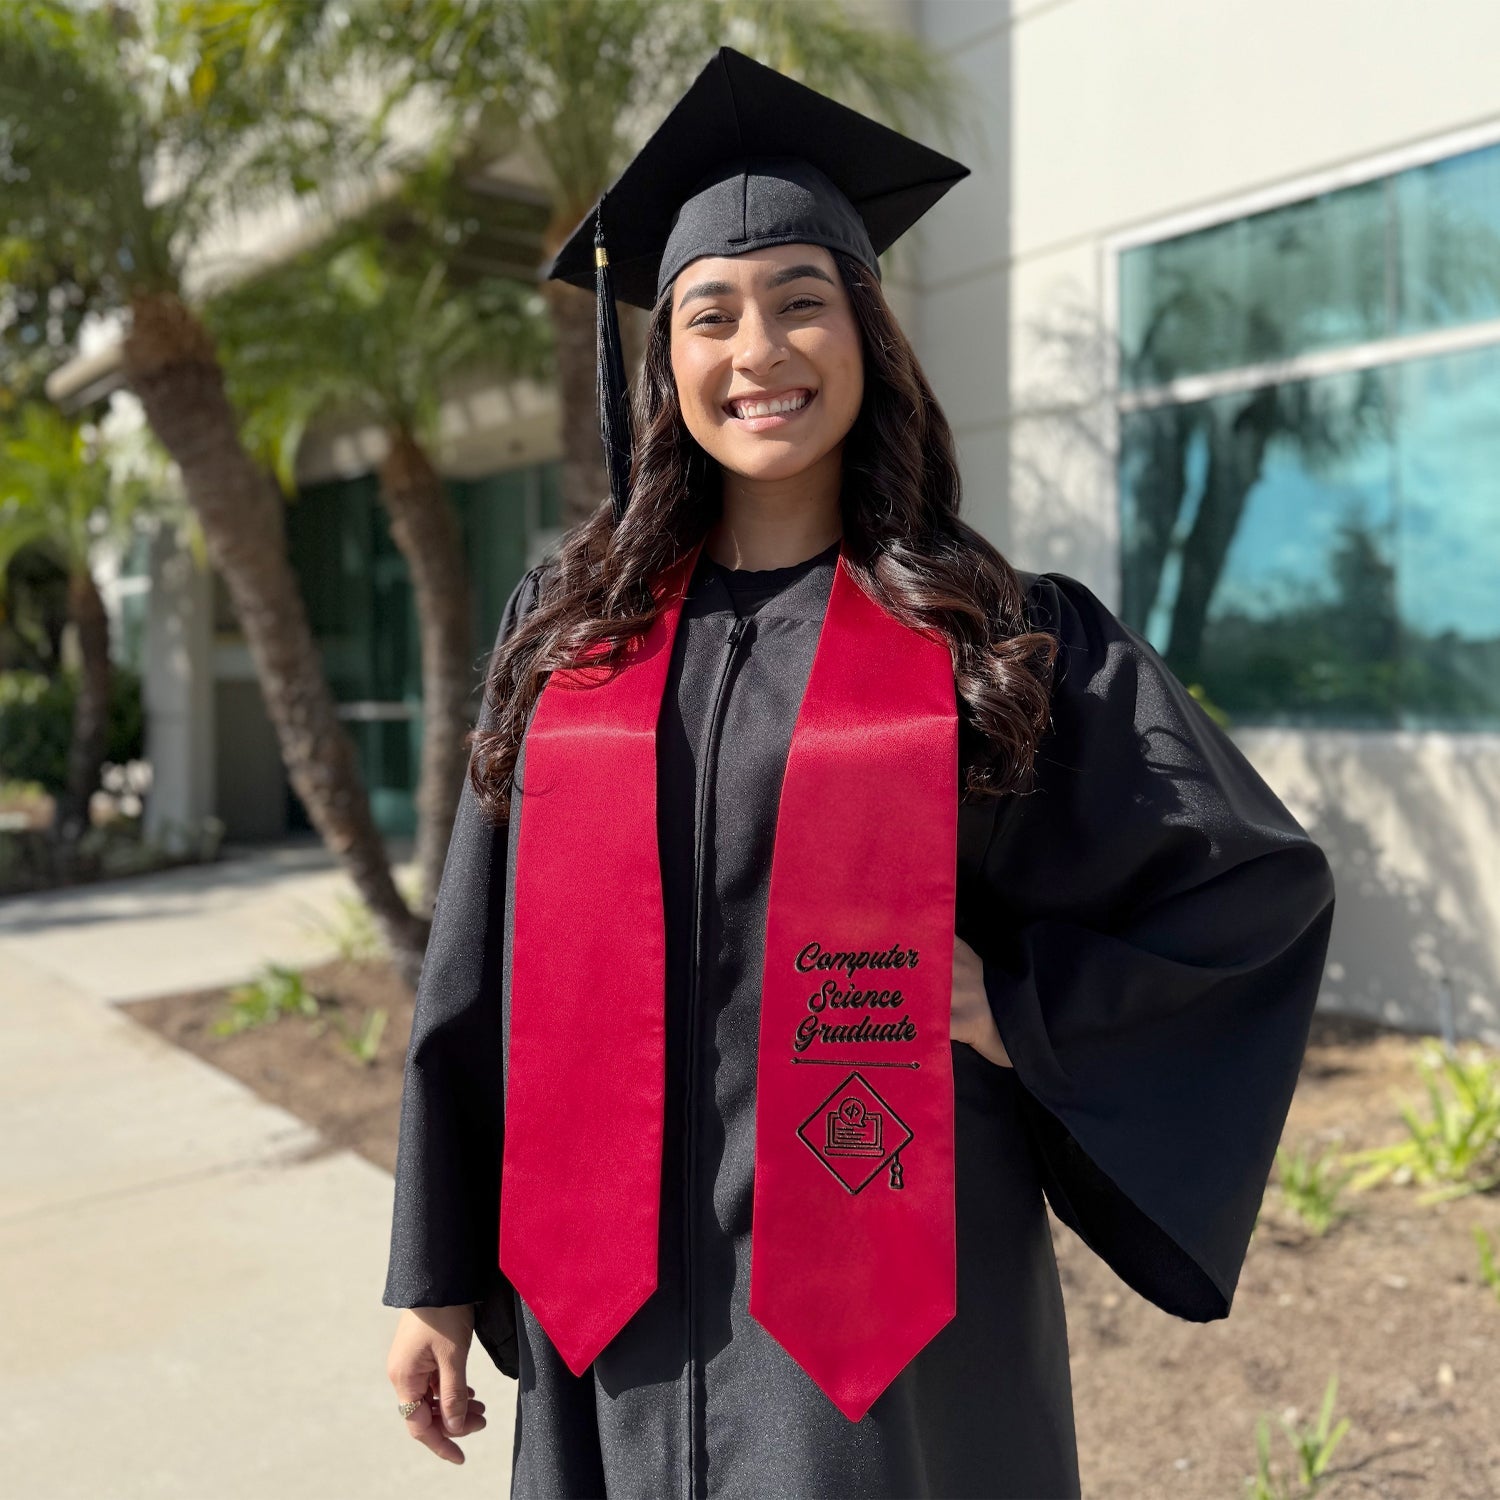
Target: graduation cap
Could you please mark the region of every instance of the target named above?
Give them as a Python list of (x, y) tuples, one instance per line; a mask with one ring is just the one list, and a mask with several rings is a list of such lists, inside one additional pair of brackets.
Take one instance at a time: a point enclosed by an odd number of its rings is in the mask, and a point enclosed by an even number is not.
[(632, 446), (625, 375), (615, 298), (649, 310), (687, 263), (701, 256), (732, 256), (779, 243), (814, 243), (852, 255), (880, 279), (878, 256), (925, 213), (970, 168), (726, 46), (719, 48), (674, 108), (545, 268), (545, 277), (596, 291), (597, 383), (601, 427), (616, 523), (625, 513)]

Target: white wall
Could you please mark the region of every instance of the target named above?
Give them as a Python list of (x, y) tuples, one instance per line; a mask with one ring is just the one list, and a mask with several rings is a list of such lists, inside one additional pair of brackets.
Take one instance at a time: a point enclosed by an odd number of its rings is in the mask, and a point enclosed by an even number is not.
[(1006, 505), (1009, 466), (1008, 397), (1011, 208), (1010, 63), (1011, 34), (1006, 5), (984, 0), (948, 3), (914, 0), (911, 22), (924, 39), (947, 54), (963, 81), (977, 128), (948, 151), (971, 168), (971, 175), (954, 186), (912, 231), (920, 257), (918, 306), (903, 325), (911, 332), (921, 363), (954, 430), (964, 487), (963, 513), (970, 522), (1008, 553), (1011, 544)]
[(1447, 1008), (1457, 1033), (1500, 1044), (1500, 746), (1495, 736), (1244, 730), (1234, 735), (1241, 748), (1330, 855), (1336, 886), (1335, 924), (1323, 989), (1323, 1004), (1407, 1027), (1441, 1031)]

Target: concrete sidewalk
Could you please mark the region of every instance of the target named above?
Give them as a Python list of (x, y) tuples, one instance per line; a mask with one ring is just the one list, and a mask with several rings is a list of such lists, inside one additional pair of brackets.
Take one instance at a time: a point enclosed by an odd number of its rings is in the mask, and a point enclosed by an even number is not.
[(214, 866), (0, 902), (0, 1276), (0, 1493), (32, 1500), (363, 1500), (445, 1494), (494, 1497), (508, 1494), (515, 1388), (474, 1344), (468, 1379), (488, 1405), (489, 1427), (464, 1442), (466, 1464), (447, 1465), (407, 1437), (383, 1368), (397, 1313), (380, 1305), (391, 1211), (390, 1176), (347, 1151), (299, 1162), (317, 1133), (215, 1069), (131, 1022), (113, 1002), (246, 979), (267, 961), (310, 963), (331, 953), (326, 928), (349, 885), (319, 845), (237, 852)]

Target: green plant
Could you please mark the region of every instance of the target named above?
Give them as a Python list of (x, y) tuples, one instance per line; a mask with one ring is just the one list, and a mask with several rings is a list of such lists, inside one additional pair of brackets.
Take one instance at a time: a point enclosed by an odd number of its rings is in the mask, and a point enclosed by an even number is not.
[(1348, 1207), (1339, 1203), (1340, 1194), (1354, 1175), (1354, 1168), (1347, 1166), (1341, 1153), (1331, 1148), (1318, 1154), (1305, 1144), (1293, 1155), (1278, 1145), (1276, 1156), (1278, 1171), (1277, 1183), (1283, 1202), (1313, 1234), (1322, 1235), (1350, 1213)]
[[(389, 950), (367, 905), (357, 894), (341, 894), (334, 899), (338, 914), (332, 919), (317, 918), (314, 925), (331, 943), (340, 959), (352, 962), (368, 961), (388, 956)], [(420, 898), (421, 874), (419, 869), (409, 867), (394, 872), (393, 878), (400, 894), (408, 906), (415, 908)]]
[(1472, 1231), (1479, 1251), (1481, 1279), (1491, 1290), (1500, 1302), (1500, 1266), (1497, 1266), (1493, 1244), (1487, 1231), (1479, 1226), (1475, 1226)]
[[(1409, 1136), (1402, 1141), (1349, 1154), (1346, 1162), (1360, 1170), (1350, 1184), (1353, 1191), (1361, 1191), (1387, 1178), (1396, 1183), (1413, 1182), (1438, 1185), (1418, 1200), (1425, 1204), (1489, 1190), (1500, 1183), (1500, 1065), (1487, 1059), (1477, 1047), (1466, 1054), (1429, 1044), (1417, 1059), (1430, 1104), (1430, 1116), (1423, 1118), (1406, 1102), (1399, 1105)], [(1446, 1079), (1448, 1092), (1441, 1087), (1440, 1079)]]
[(371, 1065), (375, 1060), (388, 1017), (386, 1009), (380, 1006), (366, 1016), (364, 1024), (356, 1031), (352, 1031), (336, 1016), (331, 1018), (334, 1028), (339, 1034), (346, 1049), (355, 1060), (365, 1066)]
[(356, 895), (341, 895), (336, 898), (337, 916), (333, 919), (320, 921), (319, 925), (328, 936), (340, 958), (346, 961), (363, 961), (380, 957), (387, 949), (370, 911), (365, 902)]
[(1262, 1417), (1256, 1424), (1257, 1462), (1256, 1473), (1245, 1481), (1248, 1500), (1292, 1500), (1292, 1492), (1274, 1471), (1270, 1456), (1270, 1436), (1267, 1421)]
[(231, 1035), (274, 1022), (284, 1015), (297, 1014), (312, 1019), (320, 1014), (320, 1001), (307, 989), (300, 971), (270, 963), (256, 979), (231, 991), (229, 998), (229, 1012), (211, 1028), (215, 1035)]
[[(1264, 1416), (1259, 1419), (1256, 1426), (1257, 1471), (1246, 1480), (1247, 1500), (1292, 1500), (1298, 1496), (1315, 1496), (1321, 1488), (1334, 1450), (1350, 1426), (1350, 1419), (1344, 1416), (1330, 1432), (1330, 1425), (1337, 1384), (1337, 1374), (1329, 1378), (1316, 1424), (1294, 1425), (1284, 1417), (1278, 1419), (1292, 1449), (1297, 1469), (1297, 1481), (1283, 1480), (1271, 1461), (1269, 1424)], [(1301, 1486), (1295, 1490), (1290, 1487), (1294, 1481)]]
[[(34, 782), (53, 794), (66, 785), (69, 748), (80, 683), (77, 669), (63, 668), (55, 678), (21, 669), (0, 673), (0, 779)], [(141, 678), (135, 672), (116, 663), (111, 669), (105, 756), (117, 764), (144, 756), (144, 716)]]
[(65, 783), (67, 755), (75, 693), (66, 678), (50, 679), (39, 673), (20, 670), (0, 674), (0, 776), (37, 783), (49, 791), (56, 791)]

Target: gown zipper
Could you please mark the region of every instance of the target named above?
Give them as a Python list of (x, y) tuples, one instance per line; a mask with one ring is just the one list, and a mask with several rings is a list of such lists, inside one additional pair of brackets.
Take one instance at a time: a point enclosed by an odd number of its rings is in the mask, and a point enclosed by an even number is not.
[(686, 1500), (700, 1500), (698, 1489), (700, 1460), (698, 1436), (699, 1403), (698, 1394), (699, 1371), (695, 1309), (694, 1249), (697, 1206), (697, 1135), (694, 1128), (700, 1030), (700, 985), (703, 900), (703, 860), (707, 821), (707, 804), (715, 765), (727, 687), (742, 643), (754, 623), (751, 616), (738, 616), (730, 629), (717, 676), (695, 796), (694, 904), (688, 1013), (688, 1052), (685, 1094), (685, 1152), (684, 1275), (687, 1315), (687, 1442), (688, 1466)]

